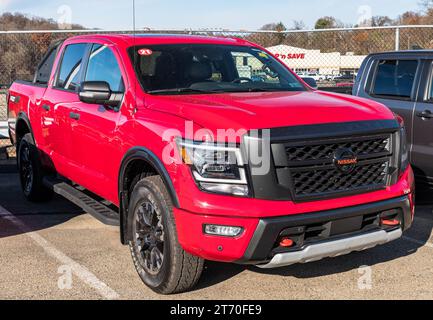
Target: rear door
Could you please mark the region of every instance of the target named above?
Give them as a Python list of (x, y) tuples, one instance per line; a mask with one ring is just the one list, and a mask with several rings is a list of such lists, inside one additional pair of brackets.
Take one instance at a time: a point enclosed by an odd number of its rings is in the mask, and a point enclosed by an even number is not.
[(52, 155), (51, 156), (58, 172), (63, 175), (70, 177), (74, 170), (71, 151), (71, 114), (80, 102), (78, 98), (78, 88), (81, 82), (83, 62), (89, 45), (85, 43), (73, 43), (65, 46), (62, 52), (53, 85), (48, 87), (41, 105), (45, 114), (44, 119), (48, 136), (49, 136)]
[(35, 76), (34, 81), (36, 85), (46, 85), (46, 90), (40, 100), (35, 101), (35, 119), (40, 119), (40, 126), (35, 126), (40, 128), (40, 135), (34, 134), (38, 137), (40, 150), (50, 153), (53, 149), (53, 142), (55, 138), (54, 133), (55, 121), (53, 103), (50, 98), (49, 90), (49, 83), (60, 44), (57, 47), (51, 48), (42, 61), (37, 70)]
[(427, 59), (424, 63), (424, 68), (420, 83), (418, 99), (416, 103), (414, 115), (413, 130), (412, 164), (415, 166), (418, 182), (427, 183), (431, 189), (433, 186), (433, 62)]

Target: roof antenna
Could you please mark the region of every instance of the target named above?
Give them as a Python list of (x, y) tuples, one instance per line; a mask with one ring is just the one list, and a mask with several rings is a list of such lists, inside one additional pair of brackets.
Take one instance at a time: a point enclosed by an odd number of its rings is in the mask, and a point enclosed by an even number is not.
[[(132, 0), (132, 5), (133, 13), (132, 17), (133, 21), (133, 45), (135, 51), (136, 49), (136, 15), (135, 8), (136, 10), (135, 1), (136, 0)], [(137, 64), (137, 55), (135, 54), (133, 55), (134, 59), (134, 69), (136, 68)], [(136, 93), (137, 87), (135, 80), (134, 82), (134, 97), (136, 97)], [(136, 103), (136, 99), (134, 105), (134, 110), (138, 109), (137, 108)]]
[(135, 8), (136, 10), (135, 4), (135, 0), (132, 0), (133, 14), (133, 27), (134, 37), (136, 33), (136, 17)]

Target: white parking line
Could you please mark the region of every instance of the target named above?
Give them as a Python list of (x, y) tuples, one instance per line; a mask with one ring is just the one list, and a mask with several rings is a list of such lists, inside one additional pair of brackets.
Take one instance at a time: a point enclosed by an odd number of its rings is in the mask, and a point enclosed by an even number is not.
[(68, 266), (77, 277), (92, 288), (96, 290), (104, 299), (119, 299), (119, 294), (109, 287), (86, 268), (75, 261), (56, 248), (49, 242), (36, 232), (32, 232), (22, 221), (2, 207), (0, 205), (0, 217), (11, 222), (43, 249), (48, 255), (56, 259), (63, 265)]

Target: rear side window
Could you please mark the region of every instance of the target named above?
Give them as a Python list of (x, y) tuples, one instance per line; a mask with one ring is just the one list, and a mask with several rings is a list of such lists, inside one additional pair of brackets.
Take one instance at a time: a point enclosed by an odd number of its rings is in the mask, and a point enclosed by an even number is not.
[(418, 60), (380, 60), (375, 75), (371, 94), (378, 96), (393, 98), (409, 99), (411, 95), (418, 63)]
[(65, 49), (62, 60), (57, 79), (56, 86), (58, 88), (75, 91), (79, 87), (80, 83), (80, 72), (82, 68), (82, 64), (87, 45), (88, 44), (71, 44), (73, 45), (68, 45)]
[(90, 56), (86, 74), (85, 81), (105, 81), (110, 85), (110, 89), (115, 92), (124, 92), (124, 86), (120, 69), (116, 58), (110, 48), (98, 44), (94, 44)]
[(36, 73), (35, 81), (34, 82), (38, 84), (48, 84), (49, 79), (57, 52), (57, 48), (54, 48), (47, 54), (45, 58), (40, 65)]

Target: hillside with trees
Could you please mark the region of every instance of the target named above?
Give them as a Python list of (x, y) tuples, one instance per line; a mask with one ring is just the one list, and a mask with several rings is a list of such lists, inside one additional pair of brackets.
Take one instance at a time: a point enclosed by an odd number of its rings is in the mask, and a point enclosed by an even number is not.
[[(40, 33), (23, 34), (10, 33), (12, 34), (0, 34), (0, 86), (8, 85), (16, 79), (32, 80), (35, 68), (50, 44), (57, 39), (68, 36), (68, 34)], [(0, 31), (49, 30), (55, 30), (59, 29), (58, 24), (52, 19), (48, 19), (37, 17), (33, 17), (17, 13), (5, 13), (0, 16)], [(74, 24), (70, 26), (77, 30), (84, 29), (82, 25)]]
[[(0, 31), (23, 30), (55, 30), (59, 29), (58, 23), (53, 19), (47, 19), (39, 17), (30, 16), (19, 13), (12, 13), (6, 12), (0, 16)], [(75, 30), (85, 29), (84, 27), (78, 24), (72, 24), (70, 27)]]

